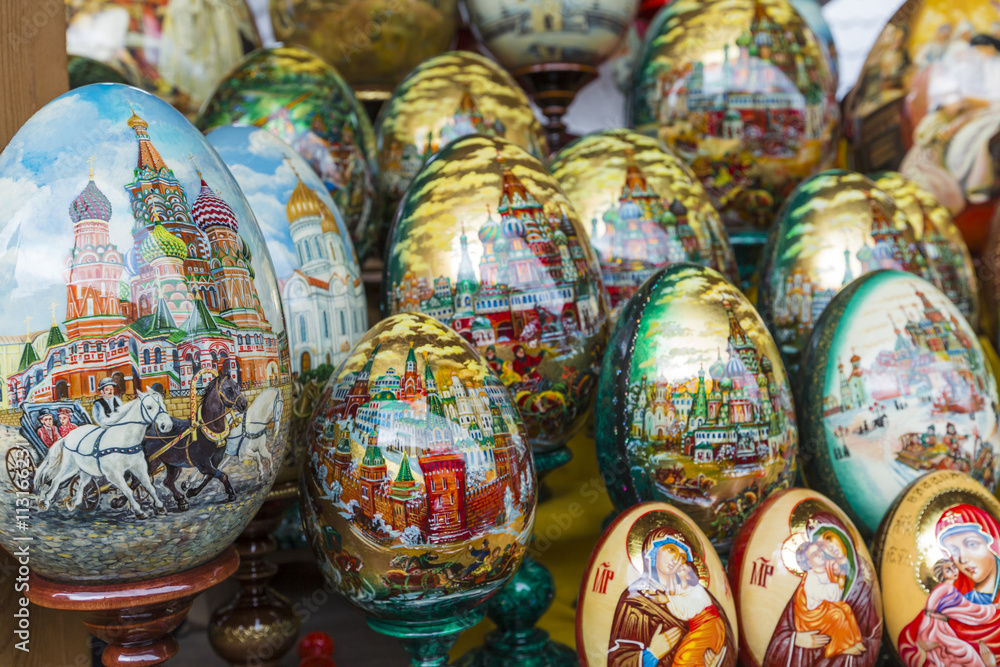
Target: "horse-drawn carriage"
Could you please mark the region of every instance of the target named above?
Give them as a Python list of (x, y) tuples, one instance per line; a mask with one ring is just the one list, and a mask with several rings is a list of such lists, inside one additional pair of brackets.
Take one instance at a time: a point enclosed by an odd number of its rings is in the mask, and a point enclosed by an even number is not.
[[(114, 510), (130, 505), (137, 518), (146, 518), (142, 504), (150, 500), (158, 513), (166, 511), (151, 482), (163, 470), (167, 471), (163, 484), (172, 495), (179, 511), (188, 509), (187, 498), (195, 498), (213, 478), (224, 486), (227, 501), (237, 497), (228, 476), (218, 468), (228, 451), (238, 456), (245, 449), (270, 461), (265, 438), (277, 428), (283, 406), (279, 390), (266, 388), (249, 424), (244, 419), (250, 407), (237, 382), (207, 367), (194, 376), (192, 387), (203, 387), (200, 393), (192, 389), (190, 396), (191, 420), (171, 417), (161, 394), (154, 391), (139, 391), (134, 400), (124, 403), (117, 415), (102, 426), (95, 425), (79, 402), (69, 401), (23, 405), (21, 434), (29, 444), (7, 452), (8, 474), (17, 489), (24, 488), (23, 478), (33, 480), (31, 491), (36, 494), (43, 509), (54, 503), (62, 488), (66, 490), (64, 505), (71, 510), (81, 505), (91, 510), (99, 506), (101, 497), (111, 491), (121, 494), (110, 502)], [(61, 409), (70, 411), (70, 424), (64, 424), (59, 439), (52, 442), (51, 429), (41, 432), (43, 410), (53, 414)], [(181, 493), (176, 487), (177, 478), (185, 468), (195, 468), (204, 478)]]

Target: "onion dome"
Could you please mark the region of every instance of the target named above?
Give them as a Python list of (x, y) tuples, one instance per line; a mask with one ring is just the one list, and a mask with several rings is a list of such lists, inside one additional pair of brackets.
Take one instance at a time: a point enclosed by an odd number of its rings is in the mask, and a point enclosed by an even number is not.
[(727, 377), (723, 378), (719, 381), (719, 386), (722, 391), (730, 391), (733, 385), (733, 381)]
[(858, 356), (856, 352), (854, 352), (850, 360), (852, 364), (855, 364), (861, 361), (861, 359), (859, 355)]
[(566, 236), (561, 229), (556, 229), (552, 236), (552, 241), (557, 245), (567, 245), (568, 241)]
[(721, 353), (717, 356), (717, 360), (710, 366), (709, 371), (710, 377), (714, 380), (719, 380), (725, 376), (726, 371), (726, 367), (724, 363), (721, 359)]
[(730, 350), (730, 357), (726, 367), (726, 373), (728, 377), (734, 379), (738, 378), (742, 379), (746, 374), (746, 368), (740, 356), (734, 350)]
[(642, 218), (642, 211), (640, 206), (631, 199), (628, 199), (621, 205), (619, 214), (622, 220), (638, 220)]
[(74, 224), (84, 220), (96, 220), (109, 221), (112, 214), (112, 209), (110, 201), (99, 189), (91, 178), (82, 192), (74, 199), (69, 208), (69, 214)]
[(887, 242), (878, 242), (872, 250), (872, 255), (874, 259), (880, 262), (885, 261), (889, 261), (893, 259), (895, 254), (892, 245)]
[(136, 250), (133, 245), (123, 256), (123, 262), (125, 267), (132, 276), (138, 275), (140, 271), (139, 266), (139, 259)]
[(148, 124), (145, 120), (138, 116), (133, 108), (131, 117), (127, 121), (127, 126), (133, 129), (137, 127), (148, 129)]
[(227, 228), (234, 232), (238, 231), (238, 222), (232, 208), (216, 195), (202, 177), (201, 182), (201, 190), (192, 207), (192, 216), (196, 224), (201, 230), (206, 232), (210, 229), (221, 227)]
[(503, 218), (502, 229), (504, 235), (507, 239), (522, 238), (526, 232), (526, 228), (524, 222), (516, 216), (508, 215)]
[(493, 219), (490, 213), (487, 220), (480, 228), (478, 234), (479, 238), (482, 243), (493, 243), (500, 237), (500, 225)]
[(772, 371), (772, 364), (768, 356), (764, 354), (761, 355), (760, 366), (761, 370), (766, 374)]
[(315, 192), (303, 182), (296, 171), (297, 183), (288, 200), (286, 207), (286, 212), (289, 222), (293, 223), (300, 219), (308, 217), (320, 217), (325, 207)]
[(687, 207), (678, 199), (674, 199), (674, 200), (669, 207), (669, 212), (677, 218), (683, 217), (687, 215), (688, 211)]
[(157, 219), (152, 230), (147, 236), (140, 246), (140, 252), (144, 260), (150, 264), (163, 257), (169, 257), (182, 260), (187, 259), (187, 248), (182, 240), (164, 228)]

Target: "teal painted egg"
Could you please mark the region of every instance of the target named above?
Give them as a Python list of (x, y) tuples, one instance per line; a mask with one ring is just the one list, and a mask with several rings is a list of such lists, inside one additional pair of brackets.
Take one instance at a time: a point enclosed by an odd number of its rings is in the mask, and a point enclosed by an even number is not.
[(288, 341), (276, 277), (264, 237), (235, 179), (207, 141), (180, 113), (155, 96), (121, 84), (96, 84), (73, 90), (43, 107), (20, 129), (0, 157), (0, 192), (6, 205), (0, 217), (0, 298), (5, 305), (0, 337), (0, 455), (8, 473), (1, 476), (0, 543), (11, 552), (25, 533), (16, 528), (17, 512), (30, 516), (32, 570), (52, 580), (91, 584), (116, 584), (175, 574), (209, 561), (231, 543), (261, 507), (285, 455), (292, 404)]
[(894, 498), (907, 484), (931, 470), (956, 470), (968, 474), (993, 491), (997, 484), (997, 456), (1000, 440), (997, 424), (997, 388), (995, 378), (974, 331), (950, 300), (929, 282), (902, 271), (881, 271), (859, 278), (833, 298), (811, 336), (802, 364), (812, 372), (803, 382), (800, 399), (802, 438), (810, 447), (801, 453), (806, 481), (840, 505), (866, 536), (872, 536)]
[(473, 609), (498, 591), (518, 568), (530, 538), (535, 515), (536, 492), (535, 471), (525, 426), (501, 380), (475, 350), (449, 327), (423, 314), (405, 313), (386, 318), (374, 326), (354, 348), (329, 381), (315, 411), (309, 436), (309, 460), (301, 482), (303, 523), (326, 580), (351, 602), (382, 620), (444, 620)]
[(756, 506), (776, 490), (790, 486), (795, 476), (798, 435), (791, 390), (775, 344), (759, 315), (740, 291), (712, 269), (691, 264), (673, 264), (658, 271), (636, 293), (623, 310), (605, 356), (597, 394), (595, 431), (599, 465), (613, 503), (620, 510), (649, 499), (669, 502), (688, 514), (718, 549), (726, 552), (740, 527)]

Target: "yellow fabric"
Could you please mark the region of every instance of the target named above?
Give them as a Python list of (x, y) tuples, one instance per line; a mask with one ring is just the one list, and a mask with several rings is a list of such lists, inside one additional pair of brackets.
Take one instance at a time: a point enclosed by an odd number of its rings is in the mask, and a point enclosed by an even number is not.
[[(555, 579), (556, 595), (552, 605), (539, 624), (553, 639), (575, 649), (575, 603), (590, 556), (601, 534), (602, 523), (613, 508), (598, 472), (593, 440), (585, 427), (568, 443), (575, 456), (569, 464), (550, 473), (543, 484), (552, 495), (538, 504), (534, 535), (536, 539), (531, 549), (532, 556), (548, 567)], [(469, 650), (481, 645), (485, 634), (495, 628), (494, 624), (487, 619), (460, 637), (450, 656), (453, 661)]]

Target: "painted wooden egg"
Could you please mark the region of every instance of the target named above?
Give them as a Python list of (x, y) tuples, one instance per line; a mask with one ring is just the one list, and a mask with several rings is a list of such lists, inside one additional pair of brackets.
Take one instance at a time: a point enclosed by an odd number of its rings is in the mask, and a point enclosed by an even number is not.
[(640, 288), (624, 308), (606, 354), (598, 388), (595, 429), (599, 464), (613, 503), (619, 511), (646, 499), (670, 502), (687, 513), (721, 552), (727, 552), (737, 531), (756, 506), (776, 490), (789, 486), (795, 474), (798, 438), (792, 396), (778, 351), (762, 320), (741, 292), (714, 270), (691, 264), (677, 264), (661, 269)]
[(731, 281), (738, 282), (738, 271), (734, 255), (721, 220), (703, 188), (683, 161), (661, 148), (656, 140), (629, 130), (606, 130), (583, 137), (560, 151), (549, 168), (581, 217), (600, 262), (613, 322), (631, 295), (662, 265), (679, 262), (693, 262), (709, 266), (727, 275)]
[(891, 502), (906, 484), (930, 470), (947, 469), (968, 473), (993, 491), (996, 487), (1000, 435), (997, 424), (997, 384), (977, 337), (952, 302), (930, 283), (904, 272), (882, 271), (858, 279), (832, 300), (809, 340), (802, 368), (810, 368), (810, 377), (803, 382), (800, 403), (803, 440), (810, 449), (801, 453), (806, 481), (842, 506), (866, 537), (873, 535)]
[(737, 626), (734, 600), (720, 559), (706, 535), (692, 519), (671, 505), (661, 502), (646, 502), (624, 511), (604, 532), (593, 553), (580, 590), (576, 626), (578, 654), (583, 667), (617, 667), (627, 665), (710, 665), (717, 667), (736, 667), (740, 631)]
[(838, 665), (873, 667), (878, 660), (882, 641), (883, 608), (879, 584), (868, 549), (853, 523), (836, 504), (815, 491), (796, 488), (773, 494), (741, 528), (728, 563), (729, 580), (735, 595), (735, 605), (740, 627), (740, 659), (744, 667), (831, 667)]
[(383, 283), (383, 313), (414, 311), (427, 313), (452, 326), (464, 338), (473, 343), (505, 383), (521, 411), (536, 453), (560, 447), (581, 424), (587, 414), (607, 336), (608, 318), (598, 262), (572, 206), (542, 164), (519, 147), (503, 139), (474, 135), (453, 141), (424, 166), (399, 206), (389, 244)]
[(82, 56), (100, 61), (125, 74), (126, 81), (161, 97), (190, 118), (194, 117), (219, 80), (247, 54), (262, 45), (252, 13), (244, 0), (227, 0), (223, 2), (179, 0), (66, 0), (66, 48), (69, 56)]
[(921, 667), (925, 665), (994, 665), (1000, 658), (1000, 615), (996, 606), (1000, 601), (997, 585), (1000, 574), (1000, 503), (980, 484), (967, 475), (952, 471), (935, 471), (909, 484), (894, 502), (876, 536), (872, 551), (884, 600), (886, 644), (892, 657), (905, 667)]
[(845, 100), (846, 128), (852, 147), (855, 168), (862, 171), (897, 170), (929, 191), (952, 213), (972, 252), (981, 252), (987, 237), (990, 217), (997, 203), (1000, 184), (996, 144), (1000, 121), (997, 91), (1000, 87), (1000, 21), (995, 3), (985, 0), (967, 0), (957, 3), (944, 0), (907, 0), (895, 13), (876, 40), (862, 68), (853, 91)]
[(822, 3), (818, 0), (788, 0), (794, 9), (798, 12), (815, 35), (827, 59), (828, 64), (834, 77), (834, 86), (838, 87), (839, 79), (838, 52), (830, 26), (822, 12)]
[(0, 344), (0, 458), (7, 466), (0, 487), (10, 502), (0, 503), (0, 544), (11, 551), (25, 533), (16, 528), (17, 512), (30, 514), (31, 569), (50, 579), (79, 583), (119, 583), (174, 574), (207, 562), (233, 541), (262, 505), (285, 454), (292, 400), (287, 337), (279, 297), (279, 287), (261, 230), (231, 173), (200, 134), (175, 108), (147, 93), (121, 84), (96, 84), (65, 93), (36, 113), (17, 133), (0, 157), (0, 196), (6, 203), (0, 218), (0, 299), (4, 303)]
[(576, 63), (592, 66), (598, 65), (611, 55), (638, 11), (639, 0), (593, 0), (584, 4), (570, 0), (466, 0), (471, 27), (477, 39), (507, 68), (513, 70), (549, 63)]
[(833, 72), (816, 36), (787, 0), (674, 0), (659, 13), (648, 30), (636, 67), (627, 116), (632, 127), (645, 134), (656, 136), (690, 164), (730, 227), (769, 227), (780, 204), (801, 180), (833, 163), (839, 118)]
[(803, 182), (786, 202), (772, 230), (761, 261), (756, 305), (779, 346), (789, 372), (795, 377), (799, 368), (801, 352), (817, 320), (838, 291), (860, 275), (883, 268), (906, 270), (926, 278), (932, 275), (909, 220), (902, 209), (867, 177), (854, 172), (830, 169)]
[(250, 125), (268, 130), (290, 145), (306, 159), (320, 177), (345, 217), (359, 257), (365, 258), (375, 240), (377, 165), (374, 132), (366, 113), (338, 72), (313, 54), (301, 48), (275, 47), (254, 52), (235, 67), (219, 85), (200, 113), (197, 124), (203, 131), (230, 124)]
[(355, 0), (351, 2), (317, 3), (310, 0), (270, 0), (270, 13), (276, 39), (290, 45), (298, 45), (312, 50), (337, 69), (355, 90), (389, 95), (393, 89), (413, 68), (448, 49), (453, 39), (458, 21), (457, 0)]
[(525, 93), (511, 77), (493, 61), (475, 53), (464, 51), (453, 51), (439, 55), (420, 64), (396, 89), (392, 97), (382, 108), (376, 126), (382, 192), (386, 198), (385, 219), (390, 222), (399, 201), (424, 162), (450, 141), (471, 134), (483, 134), (502, 137), (522, 147), (539, 160), (546, 159), (548, 152), (545, 136)]
[(329, 380), (312, 419), (309, 460), (301, 484), (303, 523), (325, 578), (349, 601), (380, 618), (394, 620), (418, 614), (422, 619), (439, 620), (470, 610), (499, 590), (520, 565), (534, 523), (536, 496), (535, 470), (524, 424), (500, 378), (469, 344), (445, 324), (420, 313), (403, 313), (383, 319), (364, 336)]
[(972, 323), (979, 323), (979, 292), (975, 269), (967, 246), (948, 209), (939, 203), (930, 192), (897, 172), (881, 172), (869, 175), (877, 186), (892, 198), (896, 204), (906, 215), (926, 257), (933, 281), (955, 304), (964, 317)]
[(312, 411), (326, 381), (368, 329), (366, 297), (356, 256), (343, 217), (316, 173), (289, 145), (265, 130), (246, 126), (223, 126), (209, 132), (206, 137), (229, 168), (248, 201), (262, 230), (277, 275), (288, 333), (293, 404), (291, 430), (291, 447), (283, 476), (297, 479), (305, 448), (305, 432)]

